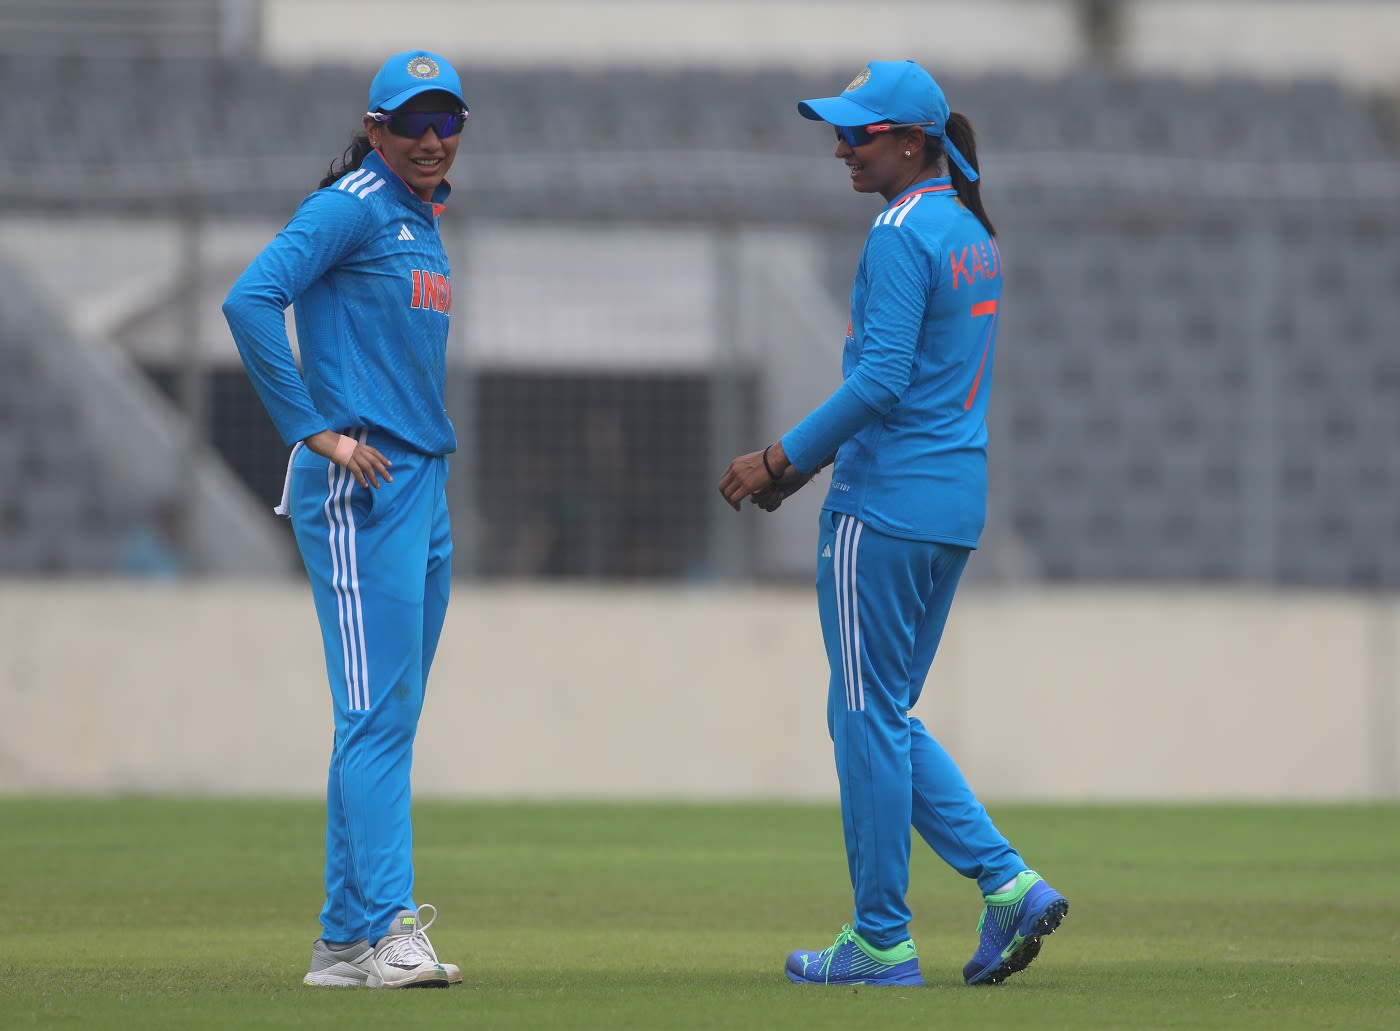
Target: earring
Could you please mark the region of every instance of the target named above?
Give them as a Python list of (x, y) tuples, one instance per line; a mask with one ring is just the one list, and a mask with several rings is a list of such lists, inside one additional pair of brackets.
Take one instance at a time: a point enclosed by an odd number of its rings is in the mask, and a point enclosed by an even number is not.
[(911, 151), (906, 150), (903, 155), (907, 158), (911, 157), (912, 155)]

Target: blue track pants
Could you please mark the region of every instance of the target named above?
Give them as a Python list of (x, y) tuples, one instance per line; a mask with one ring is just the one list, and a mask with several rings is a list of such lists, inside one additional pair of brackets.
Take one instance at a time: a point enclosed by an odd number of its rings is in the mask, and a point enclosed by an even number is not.
[(989, 893), (1027, 867), (993, 823), (950, 755), (909, 711), (917, 702), (934, 657), (969, 550), (950, 545), (902, 539), (874, 532), (852, 516), (823, 510), (818, 546), (817, 591), (822, 630), (830, 666), (828, 725), (834, 744), (847, 855), (855, 902), (853, 927), (874, 946), (887, 949), (908, 939), (911, 915), (907, 902), (912, 826), (945, 862)]
[(430, 668), (442, 629), (450, 590), (452, 541), (445, 495), (447, 459), (410, 452), (390, 438), (358, 432), (391, 461), (392, 483), (362, 488), (348, 471), (302, 447), (292, 456), (287, 497), (297, 543), (308, 575), (319, 620), (334, 715), (335, 733), (328, 780), (325, 886), (326, 897), (321, 919), (325, 940), (341, 942), (380, 938), (401, 909), (415, 909), (410, 791), (413, 746)]

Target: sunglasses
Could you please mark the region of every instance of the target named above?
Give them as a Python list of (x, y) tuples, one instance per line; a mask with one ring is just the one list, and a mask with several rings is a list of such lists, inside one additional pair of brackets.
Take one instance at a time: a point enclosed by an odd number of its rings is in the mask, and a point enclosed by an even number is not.
[(863, 126), (834, 126), (835, 134), (838, 141), (844, 142), (853, 148), (869, 144), (876, 135), (897, 129), (915, 127), (929, 127), (936, 123), (899, 123), (895, 124), (875, 124)]
[(469, 115), (466, 107), (456, 111), (418, 111), (370, 112), (369, 116), (376, 121), (387, 125), (388, 131), (394, 135), (415, 140), (421, 138), (430, 127), (441, 140), (461, 133)]

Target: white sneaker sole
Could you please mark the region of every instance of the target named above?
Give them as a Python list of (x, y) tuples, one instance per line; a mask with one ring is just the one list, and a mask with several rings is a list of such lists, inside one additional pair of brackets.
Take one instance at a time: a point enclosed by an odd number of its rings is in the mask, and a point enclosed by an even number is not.
[[(325, 970), (308, 973), (304, 978), (303, 983), (308, 986), (327, 987), (344, 987), (357, 988), (366, 986), (367, 976), (363, 971), (355, 970), (354, 974), (344, 974), (336, 973), (336, 967)], [(338, 966), (348, 966), (339, 963)]]
[(447, 988), (451, 983), (448, 972), (440, 965), (420, 967), (411, 971), (403, 971), (392, 980), (387, 980), (377, 974), (371, 973), (365, 983), (365, 987), (373, 989), (432, 988)]

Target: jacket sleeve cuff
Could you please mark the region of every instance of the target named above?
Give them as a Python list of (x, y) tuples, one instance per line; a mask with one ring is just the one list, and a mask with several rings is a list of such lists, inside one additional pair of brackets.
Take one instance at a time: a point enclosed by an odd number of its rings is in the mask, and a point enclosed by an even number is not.
[(880, 413), (861, 398), (847, 383), (833, 393), (830, 398), (781, 438), (782, 445), (789, 462), (805, 473), (813, 472), (823, 460)]

